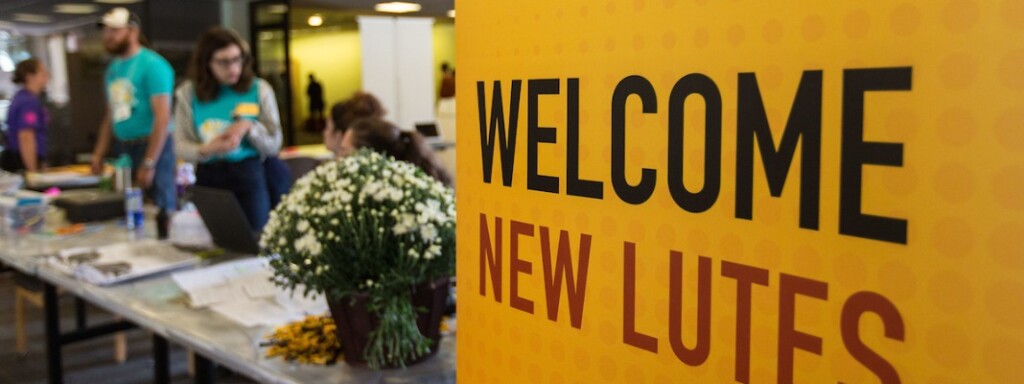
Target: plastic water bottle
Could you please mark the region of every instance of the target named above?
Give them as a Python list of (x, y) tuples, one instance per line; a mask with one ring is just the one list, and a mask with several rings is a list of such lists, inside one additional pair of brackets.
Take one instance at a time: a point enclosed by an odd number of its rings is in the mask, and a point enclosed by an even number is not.
[(114, 191), (123, 193), (127, 191), (127, 189), (131, 187), (132, 180), (131, 159), (126, 155), (121, 155), (116, 161), (112, 162), (115, 172), (113, 181)]
[(141, 229), (143, 226), (144, 215), (143, 210), (143, 200), (142, 191), (138, 188), (130, 187), (125, 189), (125, 201), (126, 223), (126, 228), (134, 230)]

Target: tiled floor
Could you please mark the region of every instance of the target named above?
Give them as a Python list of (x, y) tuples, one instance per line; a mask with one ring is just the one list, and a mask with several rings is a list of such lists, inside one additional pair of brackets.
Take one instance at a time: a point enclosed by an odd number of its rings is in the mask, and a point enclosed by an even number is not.
[[(153, 379), (153, 363), (151, 351), (151, 337), (145, 330), (128, 330), (128, 361), (118, 365), (113, 359), (113, 340), (111, 335), (70, 345), (63, 347), (65, 380), (68, 384), (83, 383), (151, 383)], [(45, 347), (42, 320), (42, 308), (27, 306), (29, 351), (24, 357), (15, 352), (14, 327), (14, 286), (10, 272), (1, 272), (0, 277), (0, 383), (45, 383), (46, 379)], [(186, 351), (182, 348), (172, 345), (171, 354), (171, 365), (172, 383), (188, 383), (192, 381), (187, 372)], [(74, 299), (65, 294), (61, 299), (62, 329), (69, 330), (74, 327)], [(87, 319), (94, 324), (110, 320), (110, 315), (89, 306)], [(250, 381), (222, 370), (217, 383), (250, 383)]]

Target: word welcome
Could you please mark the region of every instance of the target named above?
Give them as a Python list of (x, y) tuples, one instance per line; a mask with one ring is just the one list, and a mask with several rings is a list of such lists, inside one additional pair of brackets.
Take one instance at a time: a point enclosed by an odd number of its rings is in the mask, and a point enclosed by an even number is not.
[[(704, 74), (692, 73), (681, 77), (672, 88), (664, 107), (651, 82), (641, 76), (627, 76), (616, 85), (610, 101), (611, 126), (606, 131), (611, 140), (611, 163), (608, 177), (618, 200), (634, 205), (646, 202), (661, 182), (666, 185), (676, 205), (687, 212), (698, 213), (706, 211), (716, 203), (720, 192), (722, 172), (722, 117), (723, 103), (719, 89), (713, 80)], [(814, 230), (819, 229), (822, 112), (822, 71), (803, 71), (783, 133), (778, 142), (772, 135), (755, 73), (740, 73), (738, 77), (735, 218), (753, 220), (754, 148), (757, 143), (771, 195), (780, 197), (799, 144), (801, 154), (799, 227)], [(903, 166), (903, 149), (900, 143), (871, 142), (864, 140), (865, 93), (877, 91), (905, 91), (911, 89), (912, 67), (848, 69), (843, 71), (838, 229), (840, 234), (901, 244), (907, 244), (907, 220), (864, 213), (862, 209), (863, 170), (864, 165)], [(579, 79), (527, 79), (526, 189), (555, 194), (563, 193), (584, 198), (603, 199), (605, 181), (584, 179), (580, 175)], [(484, 183), (491, 183), (496, 151), (500, 160), (502, 184), (512, 188), (518, 143), (520, 102), (523, 90), (523, 80), (511, 80), (507, 106), (502, 81), (493, 81), (489, 109), (485, 81), (476, 82)], [(626, 127), (626, 115), (632, 100), (640, 104), (640, 113), (651, 114), (667, 109), (668, 123), (664, 128), (667, 153), (663, 170), (642, 168), (638, 182), (626, 178), (626, 144), (631, 131), (648, 127)], [(539, 126), (539, 97), (561, 95), (563, 82), (565, 86), (566, 167), (564, 177), (539, 174), (539, 145), (556, 144), (557, 128)], [(691, 96), (702, 97), (705, 107), (703, 184), (698, 191), (684, 184), (684, 108)]]

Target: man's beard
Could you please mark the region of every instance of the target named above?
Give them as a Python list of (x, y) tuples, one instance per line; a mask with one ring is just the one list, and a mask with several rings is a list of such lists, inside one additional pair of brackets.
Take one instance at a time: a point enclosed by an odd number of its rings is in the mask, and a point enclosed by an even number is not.
[(104, 46), (108, 53), (115, 55), (122, 55), (128, 52), (130, 45), (127, 38), (112, 44), (113, 46), (105, 44)]

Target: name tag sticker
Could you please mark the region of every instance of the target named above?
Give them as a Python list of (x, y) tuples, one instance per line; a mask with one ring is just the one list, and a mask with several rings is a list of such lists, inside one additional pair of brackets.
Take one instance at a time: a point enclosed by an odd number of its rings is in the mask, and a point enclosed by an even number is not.
[(240, 117), (254, 118), (258, 117), (259, 113), (259, 105), (255, 103), (238, 103), (233, 114), (234, 115)]

